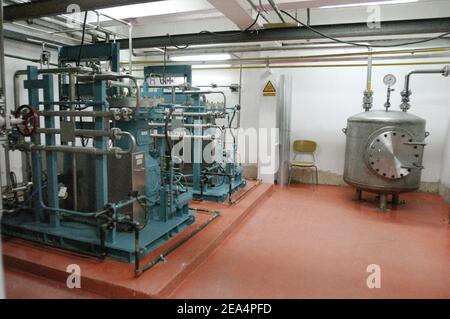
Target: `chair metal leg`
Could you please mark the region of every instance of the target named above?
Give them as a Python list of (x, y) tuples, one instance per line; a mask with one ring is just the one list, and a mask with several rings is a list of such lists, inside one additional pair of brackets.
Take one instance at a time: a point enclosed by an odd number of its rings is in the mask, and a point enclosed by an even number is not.
[(289, 185), (290, 187), (292, 175), (292, 169), (293, 171), (292, 166), (291, 166), (289, 170), (288, 187)]
[(313, 166), (315, 169), (315, 175), (316, 185), (319, 185), (318, 176), (318, 170), (317, 166)]

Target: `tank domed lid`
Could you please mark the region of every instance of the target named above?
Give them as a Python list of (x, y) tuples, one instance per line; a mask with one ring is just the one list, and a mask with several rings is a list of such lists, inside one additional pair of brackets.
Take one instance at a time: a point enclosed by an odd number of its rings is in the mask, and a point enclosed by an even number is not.
[(370, 110), (372, 111), (364, 112), (360, 113), (353, 116), (348, 119), (349, 122), (390, 122), (388, 121), (397, 122), (415, 122), (413, 123), (421, 122), (425, 122), (425, 120), (417, 116), (407, 112), (388, 110), (390, 111), (382, 110)]

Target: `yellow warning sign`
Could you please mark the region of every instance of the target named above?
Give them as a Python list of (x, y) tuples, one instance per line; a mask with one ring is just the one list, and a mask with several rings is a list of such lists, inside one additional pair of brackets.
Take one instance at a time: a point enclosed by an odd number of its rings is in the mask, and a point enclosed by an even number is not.
[(276, 90), (274, 86), (270, 80), (269, 80), (265, 87), (263, 91), (263, 96), (276, 96)]

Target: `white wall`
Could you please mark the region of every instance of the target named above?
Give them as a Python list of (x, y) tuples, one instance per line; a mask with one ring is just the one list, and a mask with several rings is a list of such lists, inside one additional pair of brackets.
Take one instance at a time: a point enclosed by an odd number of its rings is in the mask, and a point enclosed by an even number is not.
[[(271, 69), (274, 74), (291, 74), (293, 79), (292, 139), (314, 139), (319, 143), (318, 156), (318, 164), (321, 170), (341, 175), (343, 171), (345, 137), (341, 131), (345, 126), (348, 117), (361, 111), (362, 92), (365, 86), (366, 69), (362, 67), (339, 67), (337, 68), (319, 68)], [(412, 78), (412, 108), (411, 112), (427, 120), (427, 129), (430, 133), (424, 159), (425, 168), (422, 179), (427, 182), (437, 182), (442, 180), (450, 185), (450, 148), (449, 144), (450, 92), (450, 79), (435, 75), (418, 75)], [(261, 69), (244, 69), (242, 75), (242, 104), (241, 126), (245, 128), (258, 127), (258, 104), (262, 74), (267, 70)], [(398, 66), (394, 67), (374, 67), (375, 108), (379, 108), (384, 104), (386, 92), (381, 80), (386, 73), (394, 73), (398, 79), (392, 102), (393, 109), (397, 109), (400, 102), (400, 92), (403, 85), (403, 76), (411, 69), (426, 68), (422, 66)], [(194, 70), (193, 84), (198, 85), (208, 85), (212, 83), (220, 85), (228, 85), (232, 83), (239, 83), (240, 70)], [(8, 105), (13, 108), (13, 75), (16, 70), (25, 68), (32, 63), (15, 59), (6, 58), (7, 93)], [(35, 59), (39, 57), (40, 47), (7, 41), (5, 46), (6, 52), (29, 57)], [(229, 107), (239, 103), (239, 94), (226, 91)], [(20, 162), (18, 156), (13, 156), (11, 165), (20, 177)], [(21, 102), (27, 103), (26, 91), (22, 89)], [(220, 96), (209, 96), (210, 100), (220, 100)], [(444, 65), (434, 65), (426, 67), (440, 68)], [(3, 155), (1, 161), (3, 166)]]
[[(450, 125), (447, 132), (446, 142), (445, 140), (445, 142), (446, 146), (444, 150), (443, 158), (442, 162), (442, 166), (441, 181), (442, 185), (446, 187), (446, 188), (450, 188)], [(450, 202), (450, 196), (448, 199)], [(449, 120), (450, 122), (450, 117)]]
[[(312, 139), (317, 141), (319, 145), (317, 155), (318, 165), (321, 170), (343, 175), (344, 162), (345, 137), (341, 130), (346, 126), (347, 117), (362, 111), (362, 93), (365, 88), (366, 69), (362, 67), (340, 67), (333, 68), (272, 69), (273, 74), (292, 74), (293, 81), (292, 140), (299, 139)], [(446, 154), (444, 150), (449, 140), (448, 132), (450, 113), (450, 79), (435, 75), (417, 75), (412, 78), (411, 88), (413, 92), (411, 112), (427, 120), (427, 129), (431, 134), (425, 151), (423, 181), (428, 182), (439, 182), (441, 178), (446, 178), (450, 184), (449, 146)], [(258, 126), (258, 105), (254, 102), (259, 100), (261, 75), (266, 71), (262, 69), (247, 69), (243, 71), (242, 112), (242, 126), (246, 128)], [(393, 67), (374, 67), (373, 84), (375, 93), (374, 108), (380, 108), (384, 105), (386, 94), (386, 89), (382, 82), (383, 76), (388, 73), (396, 75), (398, 79), (392, 99), (392, 109), (399, 110), (400, 100), (400, 92), (403, 86), (404, 76), (410, 69), (426, 68), (422, 66), (397, 66)], [(199, 79), (208, 79), (212, 82), (222, 83), (236, 82), (239, 76), (237, 70), (195, 70), (194, 75), (194, 84)], [(432, 68), (439, 68), (444, 65), (433, 65)], [(442, 162), (445, 153), (447, 162)]]

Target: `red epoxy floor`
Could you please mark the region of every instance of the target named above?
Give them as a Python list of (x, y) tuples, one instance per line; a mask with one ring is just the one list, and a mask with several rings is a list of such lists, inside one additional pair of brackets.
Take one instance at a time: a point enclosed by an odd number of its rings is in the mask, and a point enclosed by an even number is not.
[[(100, 294), (111, 297), (152, 297), (191, 298), (420, 298), (450, 298), (450, 243), (449, 206), (437, 195), (414, 193), (405, 195), (406, 204), (387, 214), (379, 212), (372, 201), (375, 195), (366, 195), (369, 201), (358, 203), (353, 201), (354, 189), (344, 187), (300, 185), (287, 188), (276, 187), (269, 190), (263, 185), (248, 195), (236, 206), (219, 205), (224, 215), (171, 255), (167, 264), (160, 264), (151, 271), (136, 279), (131, 276), (131, 266), (109, 261), (102, 262), (87, 260), (34, 245), (24, 245), (17, 241), (6, 242), (4, 247), (10, 263), (7, 267), (6, 277), (8, 298), (97, 298)], [(89, 291), (68, 291), (64, 284), (64, 265), (74, 261), (83, 266), (85, 276), (89, 278)], [(367, 267), (371, 264), (381, 265), (381, 289), (367, 289)], [(20, 265), (25, 260), (36, 274), (55, 277), (50, 279), (18, 271), (15, 266)], [(227, 231), (232, 233), (209, 251), (201, 253), (207, 245)], [(212, 209), (216, 209), (217, 204), (195, 204)], [(182, 271), (189, 263), (193, 268), (188, 272)], [(241, 222), (238, 216), (246, 217)], [(260, 203), (255, 209), (253, 203)], [(248, 215), (246, 208), (251, 209)]]
[[(193, 270), (232, 232), (257, 205), (265, 200), (273, 189), (272, 185), (262, 185), (249, 181), (247, 186), (235, 195), (235, 200), (241, 195), (246, 195), (233, 206), (219, 203), (193, 202), (192, 207), (221, 211), (221, 215), (200, 232), (170, 254), (165, 263), (160, 263), (137, 278), (134, 277), (133, 264), (124, 263), (109, 259), (101, 260), (80, 255), (23, 240), (12, 238), (8, 238), (3, 241), (3, 250), (5, 266), (7, 272), (5, 278), (7, 296), (11, 298), (29, 298), (35, 296), (41, 298), (86, 298), (89, 294), (75, 293), (66, 287), (65, 283), (68, 275), (66, 271), (68, 265), (75, 264), (81, 268), (81, 291), (111, 298), (163, 298), (172, 292), (184, 279)], [(211, 218), (210, 214), (198, 212), (196, 223), (173, 238), (142, 260), (142, 265), (150, 261), (179, 240)], [(37, 294), (33, 294), (30, 290), (35, 290)]]
[(7, 297), (10, 299), (99, 299), (104, 297), (83, 290), (75, 289), (68, 290), (63, 283), (20, 271), (13, 271), (7, 269), (4, 276), (8, 278), (7, 291)]
[[(402, 198), (406, 200), (406, 204), (387, 214), (378, 211), (371, 201), (375, 195), (366, 195), (369, 201), (361, 203), (352, 202), (353, 192), (352, 188), (325, 186), (294, 186), (289, 188), (276, 188), (272, 196), (258, 208), (193, 272), (170, 294), (174, 298), (450, 298), (450, 242), (449, 207), (439, 196), (420, 193), (405, 194)], [(369, 264), (381, 265), (381, 289), (368, 289), (366, 283), (368, 275), (366, 271)]]

